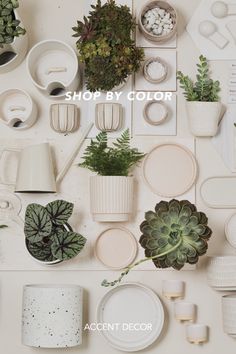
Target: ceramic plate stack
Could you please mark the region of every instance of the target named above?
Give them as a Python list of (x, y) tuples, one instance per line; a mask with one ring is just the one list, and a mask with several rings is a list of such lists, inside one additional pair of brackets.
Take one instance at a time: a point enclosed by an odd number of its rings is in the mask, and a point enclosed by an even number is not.
[(236, 289), (236, 256), (221, 256), (217, 257), (210, 257), (210, 261), (209, 261), (207, 277), (208, 277), (208, 282), (210, 286), (219, 291), (235, 291)]
[(223, 321), (224, 332), (233, 337), (236, 338), (236, 294), (231, 295), (223, 296), (222, 301)]

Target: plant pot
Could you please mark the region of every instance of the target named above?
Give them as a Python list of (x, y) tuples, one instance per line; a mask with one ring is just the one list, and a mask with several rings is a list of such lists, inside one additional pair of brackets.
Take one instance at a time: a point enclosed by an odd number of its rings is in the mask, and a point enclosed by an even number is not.
[(211, 137), (215, 136), (218, 130), (219, 124), (221, 119), (222, 109), (222, 104), (219, 102), (197, 102), (186, 102), (186, 105), (189, 122), (191, 132), (194, 136), (199, 137)]
[(67, 91), (76, 91), (79, 87), (81, 76), (80, 76), (78, 59), (76, 53), (70, 46), (63, 42), (58, 40), (46, 40), (36, 44), (30, 51), (27, 58), (27, 69), (33, 83), (45, 96), (52, 98), (63, 98)]
[(110, 132), (112, 132), (120, 130), (123, 124), (123, 108), (121, 104), (117, 103), (98, 103), (96, 106), (96, 111), (95, 124), (97, 129), (101, 131)]
[(133, 211), (133, 201), (134, 181), (134, 177), (114, 176), (93, 176), (90, 180), (90, 206), (91, 212), (93, 216), (94, 221), (101, 222), (128, 222)]
[(38, 348), (65, 348), (74, 347), (82, 344), (82, 338), (83, 328), (82, 324), (83, 308), (83, 290), (80, 286), (74, 285), (32, 285), (24, 286), (23, 298), (22, 319), (22, 344), (28, 346)]
[[(28, 38), (27, 33), (24, 35), (19, 36), (21, 37), (15, 37), (13, 43), (4, 45), (3, 48), (0, 48), (0, 74), (6, 73), (14, 69), (21, 64), (21, 63), (25, 57), (28, 49)], [(21, 21), (21, 25), (22, 27), (22, 22), (17, 10), (14, 11), (15, 17), (16, 19)]]

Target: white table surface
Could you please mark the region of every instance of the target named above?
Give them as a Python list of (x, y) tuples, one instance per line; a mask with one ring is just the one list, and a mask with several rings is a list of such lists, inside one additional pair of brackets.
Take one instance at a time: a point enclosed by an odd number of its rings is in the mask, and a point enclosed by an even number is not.
[[(192, 272), (154, 271), (134, 271), (127, 277), (127, 281), (135, 281), (145, 284), (161, 295), (161, 279), (174, 278), (184, 280), (186, 284), (186, 300), (198, 304), (198, 322), (210, 325), (210, 342), (201, 347), (191, 345), (185, 339), (185, 328), (173, 319), (173, 305), (163, 298), (163, 302), (169, 319), (160, 341), (142, 353), (151, 353), (195, 354), (199, 353), (210, 354), (235, 353), (235, 341), (222, 332), (221, 294), (215, 292), (207, 286), (205, 269), (206, 259), (202, 259), (196, 271)], [(85, 322), (95, 322), (96, 306), (100, 298), (107, 290), (99, 285), (104, 277), (111, 279), (117, 276), (118, 272), (102, 271), (86, 271), (78, 270), (50, 272), (52, 271), (0, 271), (0, 336), (1, 354), (57, 353), (60, 351), (27, 348), (21, 345), (21, 312), (22, 290), (23, 285), (30, 283), (76, 283), (84, 287), (86, 291), (85, 314)], [(20, 13), (28, 30), (31, 45), (43, 39), (60, 39), (74, 45), (75, 41), (71, 36), (72, 32), (71, 28), (76, 22), (77, 18), (81, 18), (88, 7), (87, 0), (42, 0), (38, 1), (30, 0), (22, 0)], [(12, 72), (0, 76), (0, 90), (17, 87), (28, 90), (40, 107), (40, 115), (38, 123), (31, 129), (22, 133), (12, 131), (1, 125), (0, 130), (0, 145), (13, 144), (15, 139), (23, 139), (25, 144), (29, 140), (45, 141), (45, 136), (49, 142), (59, 146), (57, 163), (59, 168), (63, 165), (63, 160), (75, 142), (76, 134), (64, 137), (53, 132), (49, 127), (49, 106), (51, 101), (42, 96), (32, 85), (28, 76), (23, 62), (21, 66)], [(235, 254), (235, 251), (226, 242), (223, 230), (225, 220), (234, 211), (230, 210), (213, 210), (207, 208), (200, 199), (199, 190), (201, 183), (205, 178), (216, 175), (230, 175), (230, 171), (226, 167), (208, 139), (196, 139), (196, 153), (200, 170), (199, 178), (197, 184), (197, 206), (208, 214), (213, 233), (209, 254), (217, 254), (222, 253)], [(89, 238), (94, 231), (91, 227), (91, 217), (88, 210), (88, 201), (85, 206), (82, 201), (88, 200), (88, 190), (87, 185), (89, 173), (74, 166), (61, 186), (64, 199), (69, 198), (76, 201), (76, 217), (73, 222), (77, 223), (79, 230)], [(185, 26), (198, 4), (199, 0), (173, 0), (180, 13), (179, 23), (178, 53), (178, 67), (190, 74), (194, 74), (195, 64), (199, 53), (189, 36), (184, 30)], [(84, 335), (84, 346), (67, 351), (71, 353), (79, 352), (85, 354), (105, 353), (116, 354), (116, 350), (110, 348), (99, 333), (94, 332)], [(178, 102), (178, 138), (191, 138), (187, 125), (187, 120), (183, 96), (179, 93)], [(212, 62), (212, 69), (214, 76), (220, 80), (223, 86), (222, 95), (223, 101), (227, 103), (227, 62)], [(155, 196), (143, 199), (143, 207), (146, 211), (154, 207)], [(86, 120), (87, 108), (85, 104), (81, 108), (82, 117)], [(40, 196), (37, 202), (43, 202), (50, 200), (50, 196)], [(145, 3), (145, 0), (133, 0), (134, 8), (141, 3)], [(13, 232), (9, 237), (9, 242), (14, 242), (13, 238), (18, 236)], [(137, 216), (136, 228), (144, 218)], [(32, 201), (28, 196), (24, 198), (24, 205)], [(97, 231), (103, 230), (105, 226), (97, 225)], [(152, 142), (159, 142), (160, 138), (156, 136)], [(17, 261), (14, 255), (12, 262)]]

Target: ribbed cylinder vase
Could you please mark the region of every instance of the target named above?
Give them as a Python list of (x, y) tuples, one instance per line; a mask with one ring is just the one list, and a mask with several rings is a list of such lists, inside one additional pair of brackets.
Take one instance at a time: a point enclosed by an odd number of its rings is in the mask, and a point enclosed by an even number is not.
[(129, 220), (131, 215), (133, 212), (133, 203), (134, 181), (134, 177), (114, 176), (93, 176), (90, 180), (90, 206), (94, 221), (101, 222), (125, 222)]
[(64, 285), (60, 286), (54, 285), (28, 285), (24, 287), (23, 298), (22, 321), (22, 344), (32, 347), (49, 348), (65, 348), (74, 347), (82, 344), (82, 334), (83, 330), (82, 325), (83, 299), (83, 290), (80, 286), (72, 285)]

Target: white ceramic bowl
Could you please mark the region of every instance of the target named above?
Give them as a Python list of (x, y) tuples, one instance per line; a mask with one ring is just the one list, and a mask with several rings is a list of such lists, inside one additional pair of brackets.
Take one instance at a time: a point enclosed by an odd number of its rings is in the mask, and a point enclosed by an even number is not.
[(209, 257), (209, 262), (207, 270), (207, 277), (209, 285), (214, 288), (218, 290), (232, 290), (236, 289), (236, 256), (216, 256), (214, 257)]

